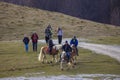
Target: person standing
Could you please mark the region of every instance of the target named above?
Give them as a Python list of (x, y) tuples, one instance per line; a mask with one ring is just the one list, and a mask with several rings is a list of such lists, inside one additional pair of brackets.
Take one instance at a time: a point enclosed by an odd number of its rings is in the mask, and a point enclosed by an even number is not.
[(78, 54), (78, 50), (77, 45), (78, 47), (78, 41), (75, 35), (71, 40), (70, 43), (70, 45), (74, 45), (76, 49), (76, 53), (78, 57), (79, 55)]
[(31, 37), (33, 46), (33, 51), (37, 51), (37, 46), (38, 40), (38, 36), (36, 32), (34, 32)]
[(45, 40), (48, 45), (48, 43), (49, 39), (52, 38), (52, 29), (50, 23), (47, 28), (45, 30)]
[(23, 40), (23, 42), (25, 46), (25, 51), (28, 52), (29, 46), (29, 39), (25, 33)]
[(63, 32), (61, 28), (58, 28), (57, 34), (58, 38), (58, 43), (61, 44), (62, 42), (62, 40)]

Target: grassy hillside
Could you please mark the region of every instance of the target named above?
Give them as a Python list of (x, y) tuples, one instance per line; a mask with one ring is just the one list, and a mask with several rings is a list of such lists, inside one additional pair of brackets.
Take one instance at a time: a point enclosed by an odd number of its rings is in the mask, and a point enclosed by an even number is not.
[(64, 37), (72, 37), (73, 35), (77, 35), (79, 37), (103, 36), (120, 36), (120, 27), (118, 27), (110, 25), (98, 23), (81, 19), (80, 19), (66, 15), (59, 13), (55, 12), (51, 12), (43, 10), (33, 8), (29, 8), (24, 6), (20, 6), (6, 3), (0, 2), (0, 40), (19, 40), (23, 38), (24, 34), (28, 34), (30, 36), (33, 31), (36, 31), (38, 34), (40, 38), (44, 38), (44, 30), (48, 24), (51, 24), (53, 27), (54, 37), (56, 37), (56, 31), (58, 27), (62, 27), (62, 28), (64, 32)]

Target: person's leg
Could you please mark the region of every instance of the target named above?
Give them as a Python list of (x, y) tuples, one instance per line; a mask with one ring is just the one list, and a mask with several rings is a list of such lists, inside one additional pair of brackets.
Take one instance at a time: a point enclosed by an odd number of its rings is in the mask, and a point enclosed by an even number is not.
[(52, 54), (52, 47), (50, 45), (50, 54)]
[(33, 51), (35, 51), (35, 43), (33, 43)]
[(47, 41), (47, 45), (48, 44), (50, 37), (49, 39), (49, 35), (46, 40)]
[(45, 37), (46, 45), (48, 42), (47, 36), (46, 35)]
[(70, 53), (69, 52), (65, 53), (67, 54), (68, 62), (70, 61)]
[(27, 43), (26, 45), (25, 43), (26, 52), (28, 52), (28, 48), (29, 48)]
[(60, 36), (58, 36), (58, 42), (60, 45)]
[(37, 51), (37, 43), (35, 43), (35, 51)]
[(60, 45), (62, 42), (62, 36), (60, 36)]

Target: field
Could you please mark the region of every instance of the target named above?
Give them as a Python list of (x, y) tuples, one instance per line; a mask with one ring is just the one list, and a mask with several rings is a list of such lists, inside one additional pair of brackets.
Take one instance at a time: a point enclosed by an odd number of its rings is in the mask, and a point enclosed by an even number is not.
[[(63, 38), (71, 38), (75, 35), (79, 38), (84, 38), (89, 40), (89, 42), (94, 43), (118, 45), (120, 45), (120, 27), (118, 26), (111, 25), (107, 24), (103, 24), (86, 20), (80, 19), (66, 15), (65, 15), (61, 13), (47, 11), (34, 8), (30, 8), (28, 7), (15, 5), (2, 2), (0, 2), (0, 78), (4, 77), (19, 76), (26, 76), (55, 75), (68, 75), (73, 74), (71, 75), (82, 74), (116, 74), (120, 75), (120, 63), (114, 59), (113, 59), (108, 56), (97, 54), (91, 51), (85, 49), (79, 48), (79, 55), (77, 58), (77, 64), (75, 68), (73, 69), (61, 71), (60, 68), (59, 63), (45, 64), (41, 64), (38, 60), (39, 49), (38, 52), (33, 52), (31, 42), (30, 45), (29, 51), (27, 54), (24, 50), (24, 44), (19, 40), (23, 40), (24, 34), (26, 34), (30, 37), (32, 32), (36, 31), (39, 35), (39, 39), (44, 39), (44, 31), (48, 24), (51, 24), (53, 29), (53, 38), (57, 38), (56, 31), (58, 27), (62, 28), (64, 33)], [(40, 47), (46, 44), (43, 44), (39, 43), (38, 48), (38, 49), (42, 48)], [(32, 73), (41, 73), (37, 75), (29, 75)], [(50, 60), (51, 60), (51, 56), (47, 56)]]
[[(32, 46), (30, 43), (30, 49), (28, 53), (27, 54), (24, 50), (24, 46), (23, 43), (19, 41), (10, 42), (4, 41), (6, 42), (0, 42), (0, 77), (20, 76), (37, 76), (35, 75), (30, 75), (30, 73), (42, 73), (38, 75), (60, 75), (65, 74), (63, 75), (68, 75), (73, 74), (71, 75), (80, 74), (113, 74), (119, 74), (120, 76), (120, 63), (117, 61), (107, 56), (103, 55), (96, 54), (90, 51), (85, 49), (79, 48), (79, 56), (77, 58), (77, 64), (75, 68), (73, 69), (68, 70), (66, 69), (63, 71), (60, 70), (59, 63), (45, 64), (43, 64), (38, 61), (38, 57), (39, 51), (37, 52), (32, 52)], [(38, 44), (39, 48), (38, 49), (40, 49), (40, 47), (44, 45), (45, 44)], [(51, 57), (50, 56), (46, 56), (50, 58), (48, 59), (49, 61)]]

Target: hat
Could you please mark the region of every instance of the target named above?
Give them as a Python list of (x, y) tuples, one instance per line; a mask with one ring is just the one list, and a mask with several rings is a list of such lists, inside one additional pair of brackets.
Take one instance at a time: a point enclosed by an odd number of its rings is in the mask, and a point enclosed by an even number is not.
[(68, 43), (68, 41), (65, 41), (65, 43)]
[(76, 38), (76, 36), (72, 37), (75, 38)]

